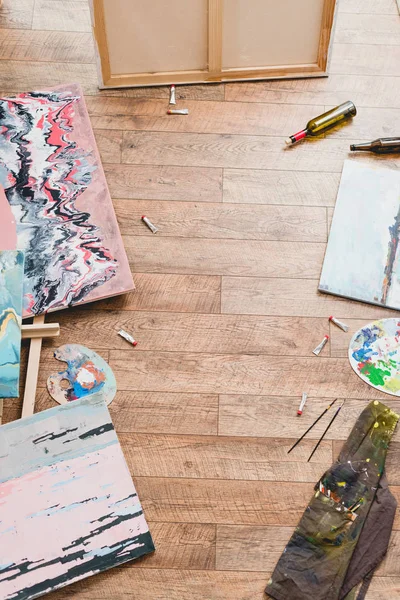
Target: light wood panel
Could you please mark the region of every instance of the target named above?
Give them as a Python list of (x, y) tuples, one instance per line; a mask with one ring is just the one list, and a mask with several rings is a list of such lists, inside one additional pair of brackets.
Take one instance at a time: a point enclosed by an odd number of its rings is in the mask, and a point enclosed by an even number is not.
[(113, 201), (122, 234), (131, 235), (140, 235), (153, 236), (152, 232), (141, 222), (141, 215), (157, 215), (158, 237), (179, 237), (217, 239), (234, 239), (290, 241), (306, 241), (311, 239), (315, 242), (327, 242), (327, 215), (324, 207), (264, 206), (213, 203), (137, 201), (133, 202), (125, 199)]
[(20, 0), (16, 3), (15, 0), (3, 0), (0, 12), (0, 27), (10, 29), (14, 28), (19, 29), (30, 29), (32, 24), (33, 14), (34, 0)]
[(315, 482), (332, 463), (332, 442), (323, 441), (310, 463), (306, 462), (315, 445), (315, 440), (306, 440), (296, 453), (286, 454), (293, 442), (291, 439), (242, 438), (228, 437), (153, 435), (140, 434), (130, 435), (122, 434), (120, 439), (130, 470), (134, 477), (140, 476), (174, 478), (263, 481), (284, 481)]
[[(229, 277), (223, 276), (222, 283), (221, 309), (223, 313), (273, 315), (296, 315), (300, 317), (311, 316), (327, 318), (331, 315), (347, 320), (357, 317), (371, 320), (386, 317), (394, 317), (396, 313), (392, 310), (354, 301), (347, 300), (331, 295), (317, 292), (319, 280), (306, 279), (298, 280), (282, 278), (278, 280), (275, 278)], [(340, 331), (333, 325), (332, 330), (334, 337), (332, 349), (337, 341), (350, 338), (341, 338)]]
[(20, 92), (47, 88), (63, 84), (68, 84), (72, 82), (79, 82), (84, 92), (93, 94), (98, 92), (98, 88), (96, 66), (93, 64), (81, 64), (58, 62), (44, 63), (35, 61), (15, 61), (7, 60), (1, 62), (0, 77), (0, 88), (3, 92)]
[(350, 99), (354, 102), (357, 108), (368, 106), (373, 107), (400, 108), (400, 78), (378, 74), (374, 75), (363, 75), (331, 74), (328, 78), (297, 80), (287, 80), (256, 82), (248, 82), (240, 84), (226, 84), (226, 101), (251, 102), (260, 102), (288, 104), (314, 104), (337, 105)]
[(217, 202), (222, 200), (222, 169), (212, 168), (157, 166), (159, 165), (127, 165), (105, 164), (104, 168), (111, 194), (113, 198), (149, 199), (158, 200)]
[(184, 275), (166, 274), (134, 273), (134, 279), (136, 287), (134, 292), (110, 299), (106, 299), (95, 304), (84, 305), (81, 309), (90, 310), (94, 308), (104, 310), (167, 311), (209, 313), (220, 313), (221, 280), (219, 276)]
[(274, 170), (270, 171), (245, 169), (224, 169), (223, 184), (223, 201), (231, 203), (265, 204), (311, 206), (334, 206), (340, 179), (340, 175), (336, 173), (303, 172)]
[(168, 273), (208, 275), (218, 275), (270, 277), (286, 277), (314, 279), (319, 277), (326, 244), (318, 243), (250, 241), (234, 240), (205, 240), (182, 238), (165, 238), (154, 236), (123, 236), (127, 254), (133, 269), (139, 272)]
[(330, 69), (332, 73), (365, 75), (392, 76), (398, 77), (400, 74), (400, 46), (390, 46), (390, 53), (388, 53), (385, 45), (368, 44), (335, 44), (332, 54)]
[(122, 137), (122, 132), (111, 130), (95, 130), (94, 132), (97, 145), (102, 161), (116, 163), (120, 162)]
[(338, 12), (361, 14), (365, 13), (378, 14), (396, 14), (396, 6), (394, 0), (347, 0), (344, 2), (338, 2)]
[[(123, 132), (122, 163), (135, 164), (181, 165), (185, 167), (215, 167), (253, 169), (309, 171), (311, 166), (313, 171), (341, 173), (345, 159), (356, 160), (371, 164), (384, 164), (389, 168), (399, 168), (398, 162), (395, 158), (381, 155), (370, 155), (366, 153), (359, 157), (349, 153), (349, 139), (310, 139), (291, 148), (284, 147), (284, 131), (281, 137), (182, 133), (134, 132)], [(294, 132), (286, 130), (286, 136)], [(358, 139), (353, 139), (352, 143), (357, 143)], [(351, 128), (351, 123), (346, 126)]]
[(68, 313), (49, 316), (48, 321), (53, 320), (60, 323), (61, 333), (59, 338), (52, 340), (52, 345), (59, 346), (74, 337), (75, 342), (106, 349), (127, 350), (126, 341), (117, 334), (120, 329), (133, 332), (138, 342), (137, 348), (131, 348), (131, 355), (139, 351), (194, 352), (240, 354), (256, 354), (296, 356), (308, 356), (316, 345), (329, 329), (329, 322), (324, 319), (281, 317), (263, 317), (234, 315), (200, 314), (167, 312), (99, 311), (93, 306), (92, 310), (71, 309)]
[(400, 45), (400, 35), (398, 23), (398, 15), (374, 14), (358, 14), (340, 13), (336, 22), (335, 40), (339, 43), (351, 44), (356, 43), (360, 44), (395, 45)]
[(46, 32), (40, 31), (33, 31), (6, 29), (0, 29), (0, 59), (15, 60), (50, 62), (85, 63), (94, 63), (95, 58), (92, 38), (91, 33), (57, 32), (51, 31)]
[(88, 3), (80, 0), (35, 0), (32, 25), (32, 29), (45, 30), (67, 31), (90, 32), (91, 28), (89, 9)]
[(293, 357), (256, 355), (214, 354), (167, 352), (143, 352), (136, 349), (135, 359), (129, 372), (126, 367), (126, 352), (117, 350), (110, 350), (110, 364), (116, 374), (119, 387), (126, 390), (190, 392), (212, 394), (254, 394), (284, 396), (294, 395), (298, 398), (303, 391), (308, 390), (309, 396), (332, 397), (332, 389), (338, 397), (349, 397), (361, 399), (377, 399), (387, 403), (387, 395), (365, 384), (349, 367), (347, 358), (329, 358), (329, 347), (325, 347), (325, 356), (315, 357), (311, 351), (321, 340), (316, 337), (314, 346), (310, 349), (310, 357)]

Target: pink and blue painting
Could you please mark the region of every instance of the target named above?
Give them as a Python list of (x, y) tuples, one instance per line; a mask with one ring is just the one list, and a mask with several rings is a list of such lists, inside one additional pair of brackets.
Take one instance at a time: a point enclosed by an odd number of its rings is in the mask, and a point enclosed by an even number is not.
[[(50, 90), (25, 93), (16, 96), (0, 98), (0, 183), (4, 188), (16, 222), (18, 243), (16, 247), (25, 251), (24, 318), (124, 293), (134, 288), (129, 264), (124, 248), (81, 89), (78, 85), (73, 84)], [(0, 237), (5, 235), (6, 224), (0, 221)]]
[(153, 541), (107, 408), (103, 400), (95, 395), (56, 407), (0, 427), (0, 599), (5, 600), (29, 600), (154, 551)]
[(319, 286), (320, 291), (390, 308), (400, 309), (400, 171), (374, 167), (352, 160), (346, 160), (344, 165)]
[(22, 251), (10, 250), (0, 251), (0, 398), (13, 398), (18, 397), (19, 393), (21, 334), (23, 281), (24, 269), (24, 257)]

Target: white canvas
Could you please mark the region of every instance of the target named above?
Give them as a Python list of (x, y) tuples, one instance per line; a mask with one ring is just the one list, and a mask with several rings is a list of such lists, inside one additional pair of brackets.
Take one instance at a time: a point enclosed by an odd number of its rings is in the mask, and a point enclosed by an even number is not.
[(345, 161), (326, 253), (319, 286), (320, 291), (396, 309), (400, 309), (400, 276), (399, 253), (400, 221), (400, 172), (382, 168), (371, 168), (355, 161)]

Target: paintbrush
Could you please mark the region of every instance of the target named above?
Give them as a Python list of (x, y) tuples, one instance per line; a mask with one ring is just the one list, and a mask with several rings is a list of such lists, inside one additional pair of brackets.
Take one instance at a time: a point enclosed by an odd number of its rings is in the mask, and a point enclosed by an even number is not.
[(324, 437), (330, 428), (334, 421), (338, 415), (345, 402), (344, 400), (342, 404), (338, 409), (337, 409), (334, 415), (325, 430), (314, 448), (307, 461), (308, 463), (318, 448)]
[(289, 454), (302, 440), (307, 434), (319, 421), (328, 411), (335, 403), (338, 399), (337, 397), (321, 414), (312, 424), (305, 432), (294, 444), (288, 451)]

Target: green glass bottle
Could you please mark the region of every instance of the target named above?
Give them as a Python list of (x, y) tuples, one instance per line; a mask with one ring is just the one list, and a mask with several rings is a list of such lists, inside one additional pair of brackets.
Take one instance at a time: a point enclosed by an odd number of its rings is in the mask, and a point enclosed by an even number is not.
[(291, 145), (308, 136), (316, 136), (322, 134), (328, 129), (356, 115), (357, 111), (355, 105), (350, 101), (346, 101), (346, 102), (309, 121), (307, 124), (306, 128), (291, 136), (285, 140), (287, 145)]
[(350, 145), (350, 151), (368, 151), (373, 152), (379, 154), (396, 153), (400, 153), (400, 137), (393, 137), (389, 138), (379, 138), (369, 143), (365, 143), (355, 144)]

